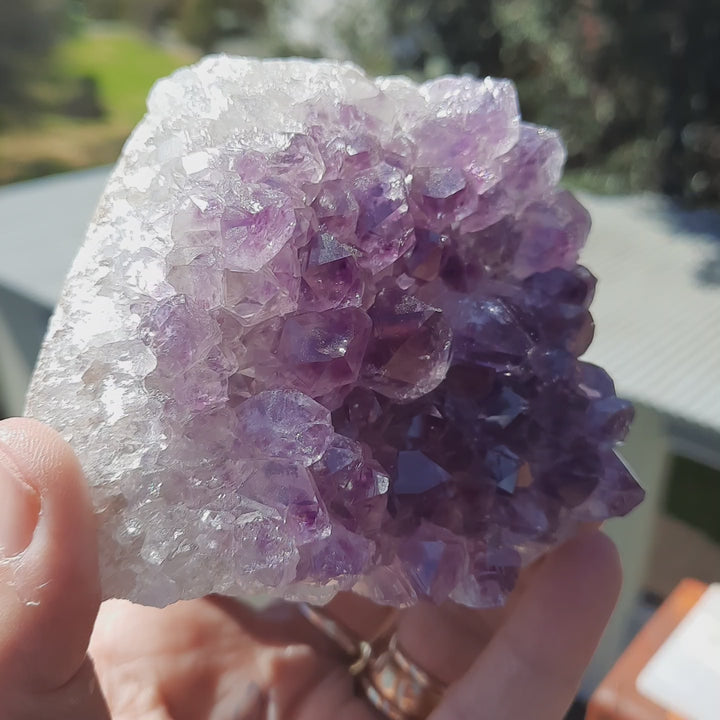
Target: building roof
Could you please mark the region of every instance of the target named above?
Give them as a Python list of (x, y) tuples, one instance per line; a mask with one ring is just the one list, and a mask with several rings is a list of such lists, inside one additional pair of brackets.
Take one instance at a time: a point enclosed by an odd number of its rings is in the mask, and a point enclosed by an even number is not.
[(0, 188), (0, 284), (49, 308), (53, 307), (59, 295), (66, 274), (85, 232), (110, 171), (106, 167), (51, 176), (46, 178), (22, 182)]
[[(713, 434), (720, 433), (720, 214), (709, 212), (682, 212), (660, 196), (599, 197), (582, 193), (580, 198), (593, 214), (594, 226), (582, 260), (600, 280), (593, 308), (597, 328), (595, 339), (585, 358), (606, 368), (615, 379), (618, 393)], [(0, 283), (50, 308), (58, 298), (65, 274), (82, 239), (110, 170), (98, 168), (0, 188)]]
[(657, 409), (670, 416), (720, 433), (720, 214), (707, 211), (682, 212), (663, 198), (655, 196), (600, 197), (581, 194), (580, 198), (593, 215), (593, 229), (582, 260), (599, 279), (596, 296), (592, 308), (596, 323), (596, 336), (585, 358), (602, 366), (615, 378), (618, 393)]

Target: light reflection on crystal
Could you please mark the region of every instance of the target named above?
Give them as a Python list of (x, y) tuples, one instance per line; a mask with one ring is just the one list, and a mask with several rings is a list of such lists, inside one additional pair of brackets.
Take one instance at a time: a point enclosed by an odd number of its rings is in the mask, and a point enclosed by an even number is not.
[(403, 606), (424, 598), (483, 607), (501, 604), (514, 585), (521, 565), (585, 523), (628, 513), (643, 494), (613, 450), (632, 421), (631, 404), (619, 399), (606, 372), (578, 359), (592, 340), (594, 277), (576, 262), (591, 225), (587, 213), (571, 194), (557, 188), (566, 154), (557, 132), (521, 122), (514, 85), (506, 80), (445, 77), (418, 86), (400, 78), (371, 80), (352, 65), (217, 57), (159, 83), (149, 98), (149, 115), (130, 140), (67, 284), (33, 383), (28, 410), (68, 435), (87, 472), (99, 513), (104, 593), (160, 604), (209, 592), (258, 593), (323, 602), (340, 589), (353, 589), (387, 605)]

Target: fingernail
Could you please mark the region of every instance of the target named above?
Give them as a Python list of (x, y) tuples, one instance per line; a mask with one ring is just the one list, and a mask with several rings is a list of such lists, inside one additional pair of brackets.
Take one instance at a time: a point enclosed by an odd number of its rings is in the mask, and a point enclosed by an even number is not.
[(40, 498), (38, 492), (24, 481), (19, 471), (0, 448), (0, 558), (8, 558), (13, 557), (21, 553), (29, 546), (39, 519), (40, 509)]

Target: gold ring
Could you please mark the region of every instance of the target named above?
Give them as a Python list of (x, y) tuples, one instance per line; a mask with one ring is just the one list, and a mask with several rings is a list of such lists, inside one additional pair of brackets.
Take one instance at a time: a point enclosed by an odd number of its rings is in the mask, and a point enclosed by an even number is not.
[(371, 657), (359, 677), (359, 684), (369, 702), (389, 720), (425, 720), (438, 705), (446, 689), (445, 684), (411, 661), (399, 646), (396, 635), (392, 635), (386, 650), (376, 657)]
[(299, 611), (307, 621), (331, 640), (340, 648), (350, 661), (349, 670), (351, 675), (356, 676), (364, 670), (371, 657), (372, 647), (369, 642), (357, 639), (352, 632), (330, 617), (316, 608), (304, 603), (298, 603)]

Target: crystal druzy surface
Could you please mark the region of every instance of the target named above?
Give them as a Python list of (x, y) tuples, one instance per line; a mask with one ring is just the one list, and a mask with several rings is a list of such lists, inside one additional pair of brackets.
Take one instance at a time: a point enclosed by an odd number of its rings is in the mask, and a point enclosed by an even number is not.
[(612, 449), (626, 432), (633, 413), (602, 369), (578, 360), (592, 339), (591, 301), (596, 280), (577, 260), (591, 223), (588, 214), (570, 193), (557, 188), (565, 155), (557, 132), (521, 122), (514, 85), (506, 80), (447, 77), (417, 85), (405, 78), (370, 79), (351, 64), (214, 57), (158, 83), (149, 97), (149, 111), (123, 151), (66, 285), (34, 378), (28, 411), (62, 431), (80, 456), (92, 487), (100, 524), (104, 593), (158, 605), (207, 593), (258, 593), (323, 602), (340, 589), (353, 589), (385, 604), (406, 605), (424, 597), (482, 607), (500, 603), (511, 589), (521, 566), (586, 522), (626, 514), (643, 494)]

